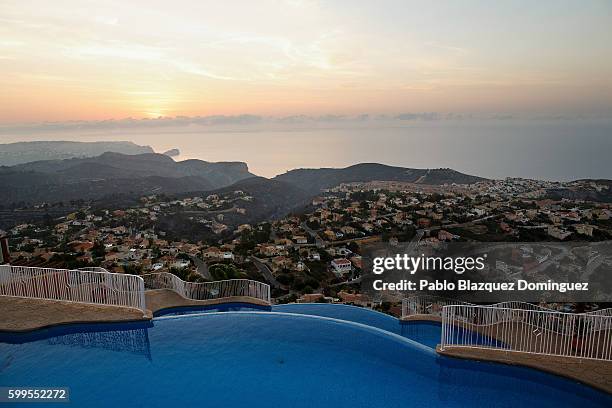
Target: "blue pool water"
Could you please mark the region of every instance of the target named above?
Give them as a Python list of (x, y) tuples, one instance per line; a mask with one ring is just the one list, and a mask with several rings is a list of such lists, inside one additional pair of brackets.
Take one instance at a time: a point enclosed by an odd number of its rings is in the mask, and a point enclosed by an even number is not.
[(365, 308), (341, 304), (322, 304), (316, 303), (275, 305), (271, 307), (258, 306), (245, 303), (229, 303), (229, 304), (181, 307), (166, 309), (155, 313), (155, 316), (171, 316), (195, 314), (210, 312), (270, 310), (277, 312), (301, 314), (333, 318), (359, 323), (377, 328), (409, 338), (434, 349), (440, 340), (441, 324), (429, 322), (401, 322), (395, 317)]
[(150, 323), (111, 325), (79, 325), (60, 327), (24, 334), (0, 334), (0, 386), (70, 386), (72, 407), (180, 407), (184, 406), (223, 407), (306, 407), (329, 406), (374, 407), (514, 407), (518, 406), (567, 407), (612, 406), (612, 397), (571, 381), (529, 369), (441, 357), (430, 348), (396, 334), (373, 327), (341, 320), (298, 314), (259, 311), (192, 314), (157, 318)]
[[(441, 334), (441, 327), (440, 323), (421, 321), (401, 322), (395, 317), (369, 309), (350, 305), (338, 304), (324, 304), (316, 303), (275, 305), (271, 307), (260, 306), (244, 303), (230, 303), (218, 305), (179, 307), (157, 311), (154, 316), (184, 315), (211, 312), (240, 311), (258, 311), (271, 310), (277, 312), (291, 313), (334, 318), (362, 324), (370, 326), (403, 336), (435, 349), (440, 340)], [(475, 333), (471, 339), (476, 343), (491, 345), (500, 343)]]
[(305, 303), (307, 304), (288, 304), (271, 306), (273, 311), (290, 313), (294, 313), (311, 315), (334, 318), (350, 321), (367, 325), (398, 334), (400, 333), (400, 327), (399, 320), (392, 316), (369, 309), (350, 305), (338, 304)]
[[(418, 321), (402, 322), (392, 316), (369, 309), (350, 305), (338, 304), (313, 304), (291, 304), (272, 306), (273, 311), (292, 313), (296, 313), (340, 319), (363, 324), (377, 328), (406, 337), (434, 349), (439, 344), (441, 337), (441, 324), (439, 323), (424, 321)], [(472, 339), (475, 343), (491, 345), (500, 343), (481, 335), (474, 333)]]
[(191, 314), (197, 314), (205, 312), (251, 311), (271, 311), (271, 306), (263, 306), (246, 303), (224, 303), (224, 304), (201, 306), (186, 306), (162, 309), (154, 313), (154, 317), (186, 315)]

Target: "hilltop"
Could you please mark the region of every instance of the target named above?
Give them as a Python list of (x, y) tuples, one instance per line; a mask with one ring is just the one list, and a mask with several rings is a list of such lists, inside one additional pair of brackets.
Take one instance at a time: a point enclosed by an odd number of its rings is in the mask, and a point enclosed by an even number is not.
[(333, 187), (343, 183), (377, 181), (398, 181), (411, 183), (431, 185), (456, 184), (472, 184), (486, 179), (461, 173), (451, 169), (417, 169), (389, 166), (376, 163), (363, 163), (344, 168), (296, 169), (277, 176), (273, 179), (298, 186), (311, 193), (316, 194), (324, 189)]

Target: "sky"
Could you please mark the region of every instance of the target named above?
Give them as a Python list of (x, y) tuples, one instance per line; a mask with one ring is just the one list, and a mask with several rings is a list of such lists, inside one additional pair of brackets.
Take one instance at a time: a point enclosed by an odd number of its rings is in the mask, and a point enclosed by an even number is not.
[(507, 115), (561, 115), (612, 116), (612, 1), (405, 1), (310, 1), (306, 0), (210, 1), (62, 1), (0, 1), (0, 125), (44, 122), (93, 121), (114, 119), (253, 114), (280, 117), (296, 115), (396, 115), (406, 112), (439, 112), (443, 114)]

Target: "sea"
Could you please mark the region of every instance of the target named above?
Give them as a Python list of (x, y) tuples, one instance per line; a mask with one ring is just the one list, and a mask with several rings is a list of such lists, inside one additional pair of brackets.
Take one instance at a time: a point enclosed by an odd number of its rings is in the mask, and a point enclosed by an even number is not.
[(139, 144), (151, 146), (157, 153), (178, 147), (180, 154), (175, 160), (196, 158), (208, 161), (242, 161), (247, 163), (251, 172), (268, 178), (295, 168), (343, 167), (362, 162), (374, 162), (413, 168), (451, 168), (469, 174), (491, 178), (519, 177), (563, 181), (586, 178), (612, 178), (612, 120), (576, 119), (535, 119), (527, 120), (509, 119), (406, 121), (347, 123), (324, 122), (291, 124), (265, 122), (243, 125), (206, 125), (194, 124), (178, 126), (147, 124), (122, 127), (120, 123), (95, 126), (58, 127), (0, 128), (0, 143), (40, 140), (103, 141), (126, 140)]

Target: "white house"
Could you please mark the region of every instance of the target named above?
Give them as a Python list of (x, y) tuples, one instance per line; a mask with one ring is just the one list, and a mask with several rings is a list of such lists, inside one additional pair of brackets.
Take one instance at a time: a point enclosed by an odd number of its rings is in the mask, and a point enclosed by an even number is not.
[(331, 264), (333, 271), (336, 275), (343, 275), (348, 273), (351, 272), (352, 268), (351, 262), (348, 259), (344, 258), (340, 258), (332, 260)]
[(301, 235), (299, 236), (293, 236), (293, 241), (297, 244), (307, 244), (307, 242), (308, 242), (306, 237)]
[(348, 249), (344, 247), (343, 247), (336, 249), (336, 253), (337, 255), (345, 257), (351, 254), (353, 252)]
[(188, 267), (190, 264), (191, 263), (187, 260), (176, 260), (172, 265), (173, 267), (182, 269)]
[(311, 261), (320, 261), (321, 259), (320, 254), (317, 252), (310, 252), (308, 255), (308, 259)]

